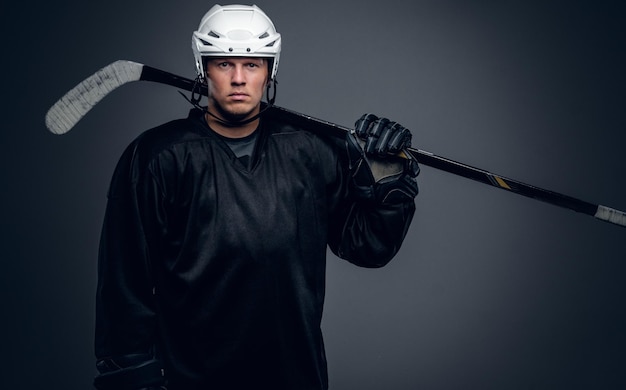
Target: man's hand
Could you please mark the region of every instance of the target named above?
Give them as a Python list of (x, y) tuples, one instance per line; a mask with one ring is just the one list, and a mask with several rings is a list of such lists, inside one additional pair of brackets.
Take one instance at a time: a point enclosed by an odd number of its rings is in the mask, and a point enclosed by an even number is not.
[(418, 187), (415, 178), (419, 173), (419, 167), (417, 161), (408, 153), (399, 154), (406, 148), (411, 146), (412, 135), (408, 130), (396, 122), (370, 114), (366, 114), (356, 121), (354, 130), (347, 135), (346, 143), (348, 154), (353, 187), (358, 199), (379, 204), (394, 204), (412, 201), (418, 193)]

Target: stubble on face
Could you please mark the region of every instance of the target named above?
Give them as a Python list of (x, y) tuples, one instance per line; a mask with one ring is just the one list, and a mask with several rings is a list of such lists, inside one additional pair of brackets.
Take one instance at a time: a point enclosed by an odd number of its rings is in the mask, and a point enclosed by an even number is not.
[(257, 109), (260, 105), (260, 101), (255, 107), (250, 108), (241, 106), (242, 105), (236, 106), (230, 105), (226, 109), (218, 100), (211, 96), (209, 99), (212, 104), (210, 105), (216, 112), (217, 116), (227, 121), (236, 122), (242, 121), (252, 116), (256, 113)]

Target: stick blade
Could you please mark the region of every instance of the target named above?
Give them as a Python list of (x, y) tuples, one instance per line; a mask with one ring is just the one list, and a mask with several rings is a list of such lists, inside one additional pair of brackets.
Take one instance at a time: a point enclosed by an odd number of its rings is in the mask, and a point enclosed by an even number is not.
[(110, 64), (99, 70), (81, 82), (69, 91), (54, 104), (48, 111), (45, 118), (45, 123), (48, 130), (55, 134), (61, 135), (66, 133), (101, 100), (111, 92), (122, 85), (131, 82), (140, 80), (144, 64), (123, 60), (119, 60)]

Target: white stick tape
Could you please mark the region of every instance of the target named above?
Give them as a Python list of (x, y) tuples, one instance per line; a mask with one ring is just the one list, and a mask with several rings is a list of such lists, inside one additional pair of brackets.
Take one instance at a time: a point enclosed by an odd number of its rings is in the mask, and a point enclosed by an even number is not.
[(137, 81), (140, 79), (143, 65), (135, 62), (121, 60), (113, 63), (99, 70), (91, 76), (84, 80), (68, 92), (52, 106), (46, 115), (45, 122), (48, 129), (55, 134), (63, 134), (67, 132), (90, 110), (109, 93), (124, 84), (133, 81)]
[(596, 218), (616, 224), (623, 226), (626, 226), (626, 213), (606, 206), (599, 205), (596, 212), (594, 216)]

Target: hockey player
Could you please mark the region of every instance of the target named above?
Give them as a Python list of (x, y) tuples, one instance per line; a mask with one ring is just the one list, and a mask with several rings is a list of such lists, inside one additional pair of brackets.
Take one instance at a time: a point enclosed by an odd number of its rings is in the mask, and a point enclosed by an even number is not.
[(208, 107), (192, 109), (187, 118), (172, 121), (143, 133), (125, 150), (116, 168), (109, 191), (99, 257), (95, 348), (99, 373), (93, 382), (98, 389), (121, 389), (220, 390), (227, 389), (322, 390), (328, 387), (325, 353), (320, 328), (325, 289), (326, 247), (330, 248), (336, 255), (362, 267), (380, 267), (388, 263), (400, 248), (415, 211), (417, 163), (394, 156), (411, 143), (411, 133), (397, 123), (370, 114), (362, 116), (344, 142), (338, 143), (280, 121), (280, 117), (265, 115), (263, 96), (271, 106), (282, 41), (270, 19), (258, 7), (233, 5), (211, 7), (191, 39), (200, 83), (208, 83)]

